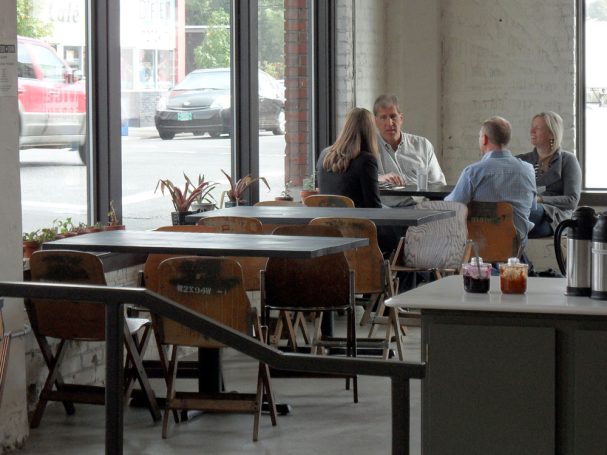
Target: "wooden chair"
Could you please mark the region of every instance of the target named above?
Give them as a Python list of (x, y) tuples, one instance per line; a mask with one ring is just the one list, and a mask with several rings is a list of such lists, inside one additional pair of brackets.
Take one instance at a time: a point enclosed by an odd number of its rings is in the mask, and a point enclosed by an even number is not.
[[(292, 313), (284, 310), (279, 312), (273, 336), (271, 338), (273, 344), (278, 344), (283, 332), (283, 327), (287, 329), (288, 343), (293, 349), (297, 349), (297, 331), (300, 330), (305, 343), (310, 344), (311, 339), (307, 332), (306, 321), (302, 312)], [(276, 227), (272, 233), (274, 235), (316, 236), (331, 237), (341, 237), (342, 235), (338, 229), (330, 226), (307, 224), (309, 225), (284, 225)], [(316, 320), (315, 315), (311, 314), (312, 319)]]
[(513, 218), (513, 210), (511, 204), (506, 202), (483, 202), (473, 201), (468, 204), (467, 226), (468, 230), (468, 237), (475, 243), (478, 248), (478, 255), (482, 257), (484, 262), (504, 262), (510, 257), (516, 256), (518, 252), (519, 242), (514, 225)]
[[(42, 390), (30, 423), (32, 429), (39, 425), (48, 401), (62, 401), (69, 416), (75, 412), (73, 403), (105, 404), (105, 387), (65, 383), (60, 372), (61, 362), (65, 353), (65, 349), (67, 341), (105, 341), (105, 306), (100, 303), (83, 301), (40, 299), (27, 299), (25, 303), (33, 333), (40, 347), (42, 355), (49, 369), (49, 373)], [(31, 281), (100, 285), (106, 284), (102, 263), (96, 255), (83, 252), (55, 250), (53, 251), (39, 251), (33, 254), (30, 260)], [(138, 381), (147, 400), (151, 414), (155, 421), (160, 419), (160, 412), (154, 395), (142, 365), (142, 357), (151, 335), (151, 325), (149, 319), (135, 318), (125, 318), (124, 335), (124, 342), (127, 354), (125, 370), (125, 401), (128, 400), (135, 382)], [(54, 353), (46, 337), (56, 338), (60, 340)], [(141, 339), (137, 340), (137, 333), (142, 330)]]
[(311, 207), (333, 207), (354, 208), (355, 205), (352, 199), (346, 196), (338, 195), (317, 194), (306, 197), (303, 201), (303, 205)]
[[(215, 217), (202, 218), (198, 221), (198, 225), (216, 228), (218, 232), (223, 233), (256, 234), (263, 234), (263, 228), (262, 224), (258, 219), (250, 217), (230, 216), (219, 216)], [(259, 280), (259, 273), (265, 266), (267, 258), (259, 257), (233, 257), (233, 259), (240, 263), (243, 269), (244, 279), (244, 286), (246, 291), (258, 291), (260, 287)]]
[(300, 206), (301, 204), (302, 203), (296, 201), (276, 200), (268, 200), (266, 201), (260, 201), (254, 204), (256, 206)]
[[(355, 291), (358, 297), (357, 303), (365, 307), (365, 311), (359, 325), (365, 325), (369, 320), (374, 309), (380, 308), (384, 299), (392, 295), (390, 280), (391, 276), (388, 261), (384, 259), (378, 244), (377, 231), (375, 224), (371, 220), (358, 218), (323, 217), (311, 220), (310, 225), (323, 225), (335, 227), (341, 232), (343, 237), (366, 237), (370, 245), (345, 252), (350, 267), (355, 273)], [(386, 337), (383, 341), (383, 357), (388, 358), (390, 351), (389, 346), (390, 338)], [(402, 359), (402, 347), (398, 339), (397, 346), (399, 354)], [(370, 329), (369, 336), (373, 335)]]
[[(240, 332), (249, 334), (264, 342), (257, 312), (251, 306), (242, 284), (242, 270), (240, 265), (232, 259), (189, 256), (164, 260), (158, 268), (158, 293), (198, 313)], [(269, 402), (272, 425), (276, 425), (276, 410), (270, 382), (270, 376), (268, 366), (259, 362), (256, 394), (222, 393), (214, 395), (206, 395), (195, 392), (176, 392), (176, 375), (179, 363), (177, 353), (179, 346), (187, 346), (207, 348), (220, 348), (225, 346), (170, 319), (153, 315), (155, 334), (160, 344), (172, 347), (169, 364), (166, 369), (167, 394), (162, 434), (163, 438), (167, 438), (169, 415), (170, 411), (193, 409), (220, 412), (245, 412), (254, 414), (253, 440), (257, 442), (262, 402), (263, 397)]]
[[(349, 270), (348, 262), (343, 252), (309, 259), (301, 259), (270, 257), (261, 276), (261, 292), (262, 316), (267, 322), (271, 310), (320, 313), (341, 311), (345, 312), (347, 319), (345, 350), (347, 356), (355, 358), (357, 345), (354, 315), (354, 273)], [(326, 346), (343, 345), (343, 341), (321, 333), (321, 318), (317, 318), (314, 336), (311, 343), (311, 353), (321, 354)], [(349, 385), (349, 380), (353, 379), (353, 402), (358, 402), (357, 376), (347, 376), (346, 389)]]
[(10, 346), (11, 334), (4, 331), (4, 324), (2, 316), (1, 307), (0, 305), (0, 338), (1, 336), (0, 345), (0, 406), (2, 402), (3, 391), (8, 364), (9, 358), (9, 350)]

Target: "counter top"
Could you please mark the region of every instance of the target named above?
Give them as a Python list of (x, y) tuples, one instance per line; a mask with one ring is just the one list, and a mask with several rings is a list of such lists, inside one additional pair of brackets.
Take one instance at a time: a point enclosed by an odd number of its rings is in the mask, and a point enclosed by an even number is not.
[(474, 294), (465, 292), (463, 286), (463, 279), (461, 275), (455, 275), (441, 279), (396, 296), (386, 301), (386, 305), (424, 310), (457, 310), (461, 311), (550, 314), (556, 314), (588, 316), (607, 316), (607, 301), (594, 300), (587, 297), (574, 297), (565, 295), (566, 283), (566, 278), (528, 278), (527, 293), (522, 295), (502, 294), (500, 290), (499, 277), (491, 277), (490, 290), (488, 294)]

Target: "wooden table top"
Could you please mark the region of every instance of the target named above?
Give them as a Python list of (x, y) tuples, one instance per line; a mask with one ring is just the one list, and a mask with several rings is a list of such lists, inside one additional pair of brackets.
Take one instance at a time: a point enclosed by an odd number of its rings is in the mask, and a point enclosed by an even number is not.
[(187, 222), (194, 224), (201, 218), (220, 216), (241, 216), (257, 218), (264, 224), (306, 224), (314, 218), (331, 217), (354, 218), (361, 218), (370, 219), (377, 225), (401, 226), (405, 227), (422, 225), (430, 222), (455, 216), (455, 212), (451, 210), (439, 210), (396, 208), (352, 208), (275, 206), (240, 206), (192, 214), (186, 217)]
[(246, 256), (269, 257), (310, 258), (341, 252), (351, 249), (368, 245), (368, 238), (326, 237), (264, 235), (217, 233), (205, 233), (121, 230), (123, 231), (108, 231), (81, 235), (43, 243), (42, 250), (60, 249), (99, 252), (182, 254), (217, 256)]

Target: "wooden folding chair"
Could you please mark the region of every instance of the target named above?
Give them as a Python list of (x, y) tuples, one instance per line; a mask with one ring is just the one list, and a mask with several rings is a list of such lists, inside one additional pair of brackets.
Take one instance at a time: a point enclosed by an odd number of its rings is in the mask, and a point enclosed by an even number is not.
[[(73, 403), (105, 404), (105, 388), (101, 386), (70, 384), (64, 382), (60, 369), (67, 341), (105, 341), (105, 306), (100, 303), (84, 301), (43, 299), (27, 299), (25, 303), (33, 333), (40, 347), (42, 355), (49, 369), (49, 373), (39, 397), (30, 425), (33, 429), (39, 425), (48, 401), (62, 401), (69, 416), (75, 412)], [(52, 250), (54, 251), (39, 251), (33, 254), (30, 260), (31, 281), (100, 285), (106, 284), (102, 263), (97, 256), (91, 253), (72, 251)], [(135, 381), (138, 381), (146, 397), (151, 414), (155, 421), (160, 419), (160, 412), (154, 395), (142, 365), (142, 357), (151, 335), (151, 325), (149, 319), (135, 318), (125, 318), (124, 335), (124, 342), (127, 354), (125, 370), (125, 402), (130, 397)], [(60, 340), (54, 353), (46, 337), (56, 338)], [(137, 340), (137, 333), (142, 329), (141, 340)]]
[(0, 345), (0, 406), (2, 401), (3, 392), (5, 381), (9, 358), (9, 350), (10, 346), (11, 334), (4, 331), (4, 324), (2, 316), (1, 305), (0, 308), (0, 338), (1, 336)]
[[(373, 310), (379, 308), (384, 299), (392, 295), (390, 280), (389, 263), (384, 259), (378, 244), (376, 225), (371, 220), (358, 218), (325, 217), (327, 218), (317, 218), (310, 221), (310, 225), (323, 225), (335, 227), (341, 232), (343, 237), (363, 237), (369, 239), (369, 245), (345, 252), (350, 267), (355, 273), (355, 291), (357, 295), (357, 303), (365, 307), (365, 311), (359, 325), (364, 325), (369, 321)], [(383, 342), (383, 357), (388, 358), (390, 351), (389, 347), (390, 339), (386, 337)], [(397, 347), (402, 355), (402, 347), (398, 341)]]
[[(270, 257), (261, 276), (261, 290), (262, 316), (267, 322), (271, 310), (311, 313), (320, 313), (344, 311), (347, 318), (347, 326), (345, 344), (345, 354), (350, 357), (355, 357), (357, 348), (354, 298), (354, 276), (343, 253), (339, 253), (315, 258), (302, 259)], [(311, 342), (311, 353), (322, 354), (326, 347), (343, 346), (345, 341), (321, 332), (321, 317), (316, 319), (314, 336)], [(357, 376), (346, 375), (346, 388), (349, 388), (349, 380), (353, 379), (353, 402), (358, 402)]]
[[(265, 342), (257, 313), (251, 306), (242, 284), (242, 270), (240, 265), (232, 259), (188, 256), (168, 259), (162, 262), (158, 268), (158, 293), (198, 313), (240, 332), (252, 335), (257, 339)], [(220, 412), (242, 412), (254, 414), (253, 440), (258, 441), (259, 421), (263, 397), (269, 402), (272, 425), (276, 425), (276, 409), (271, 387), (269, 370), (266, 364), (259, 363), (256, 394), (222, 393), (210, 395), (194, 392), (177, 392), (176, 387), (176, 376), (179, 362), (177, 354), (179, 345), (203, 348), (220, 348), (225, 346), (203, 335), (167, 318), (152, 315), (156, 338), (160, 344), (172, 347), (169, 364), (166, 369), (167, 394), (162, 434), (163, 438), (167, 437), (169, 415), (170, 411), (193, 409)]]
[[(306, 320), (302, 312), (294, 313), (282, 310), (279, 313), (273, 335), (271, 338), (271, 343), (277, 345), (283, 334), (283, 328), (286, 328), (288, 339), (288, 343), (293, 349), (297, 349), (297, 339), (296, 335), (298, 330), (302, 333), (303, 339), (306, 344), (310, 344), (311, 338), (308, 333), (306, 324)], [(331, 226), (317, 225), (303, 225), (297, 224), (295, 225), (284, 225), (276, 227), (272, 233), (274, 235), (316, 236), (329, 237), (341, 237), (342, 235), (338, 229)], [(315, 320), (315, 314), (309, 315)]]
[(317, 194), (306, 197), (303, 201), (303, 205), (311, 207), (333, 207), (354, 208), (355, 205), (352, 199), (346, 196), (338, 195)]
[(483, 258), (483, 262), (505, 262), (510, 257), (514, 257), (518, 254), (519, 242), (513, 220), (513, 210), (511, 204), (507, 202), (483, 202), (473, 201), (468, 204), (467, 226), (468, 230), (468, 236), (477, 246), (479, 256)]
[[(219, 216), (213, 217), (202, 218), (198, 221), (198, 225), (217, 228), (217, 232), (224, 233), (253, 234), (263, 234), (263, 228), (262, 224), (258, 219), (250, 217), (230, 216)], [(259, 280), (259, 273), (265, 266), (267, 258), (259, 257), (233, 257), (231, 258), (239, 262), (243, 269), (245, 291), (258, 291), (260, 287)]]

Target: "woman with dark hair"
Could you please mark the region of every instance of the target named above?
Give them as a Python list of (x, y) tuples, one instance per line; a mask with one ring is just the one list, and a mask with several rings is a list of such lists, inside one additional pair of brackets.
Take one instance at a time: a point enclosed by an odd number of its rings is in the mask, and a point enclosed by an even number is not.
[(320, 194), (336, 194), (351, 197), (356, 207), (381, 207), (378, 182), (378, 169), (377, 160), (379, 156), (377, 145), (374, 119), (370, 111), (363, 108), (354, 108), (347, 114), (345, 123), (334, 144), (323, 151), (317, 162), (317, 172)]
[(522, 160), (528, 162), (534, 166), (537, 190), (537, 208), (531, 210), (530, 219), (535, 225), (529, 233), (529, 238), (538, 238), (552, 235), (560, 222), (571, 217), (572, 213), (579, 201), (581, 189), (581, 169), (576, 157), (573, 153), (561, 149), (561, 144), (563, 133), (563, 120), (557, 113), (549, 111), (537, 114), (533, 117), (530, 131), (531, 141), (534, 148), (531, 152), (517, 156)]

